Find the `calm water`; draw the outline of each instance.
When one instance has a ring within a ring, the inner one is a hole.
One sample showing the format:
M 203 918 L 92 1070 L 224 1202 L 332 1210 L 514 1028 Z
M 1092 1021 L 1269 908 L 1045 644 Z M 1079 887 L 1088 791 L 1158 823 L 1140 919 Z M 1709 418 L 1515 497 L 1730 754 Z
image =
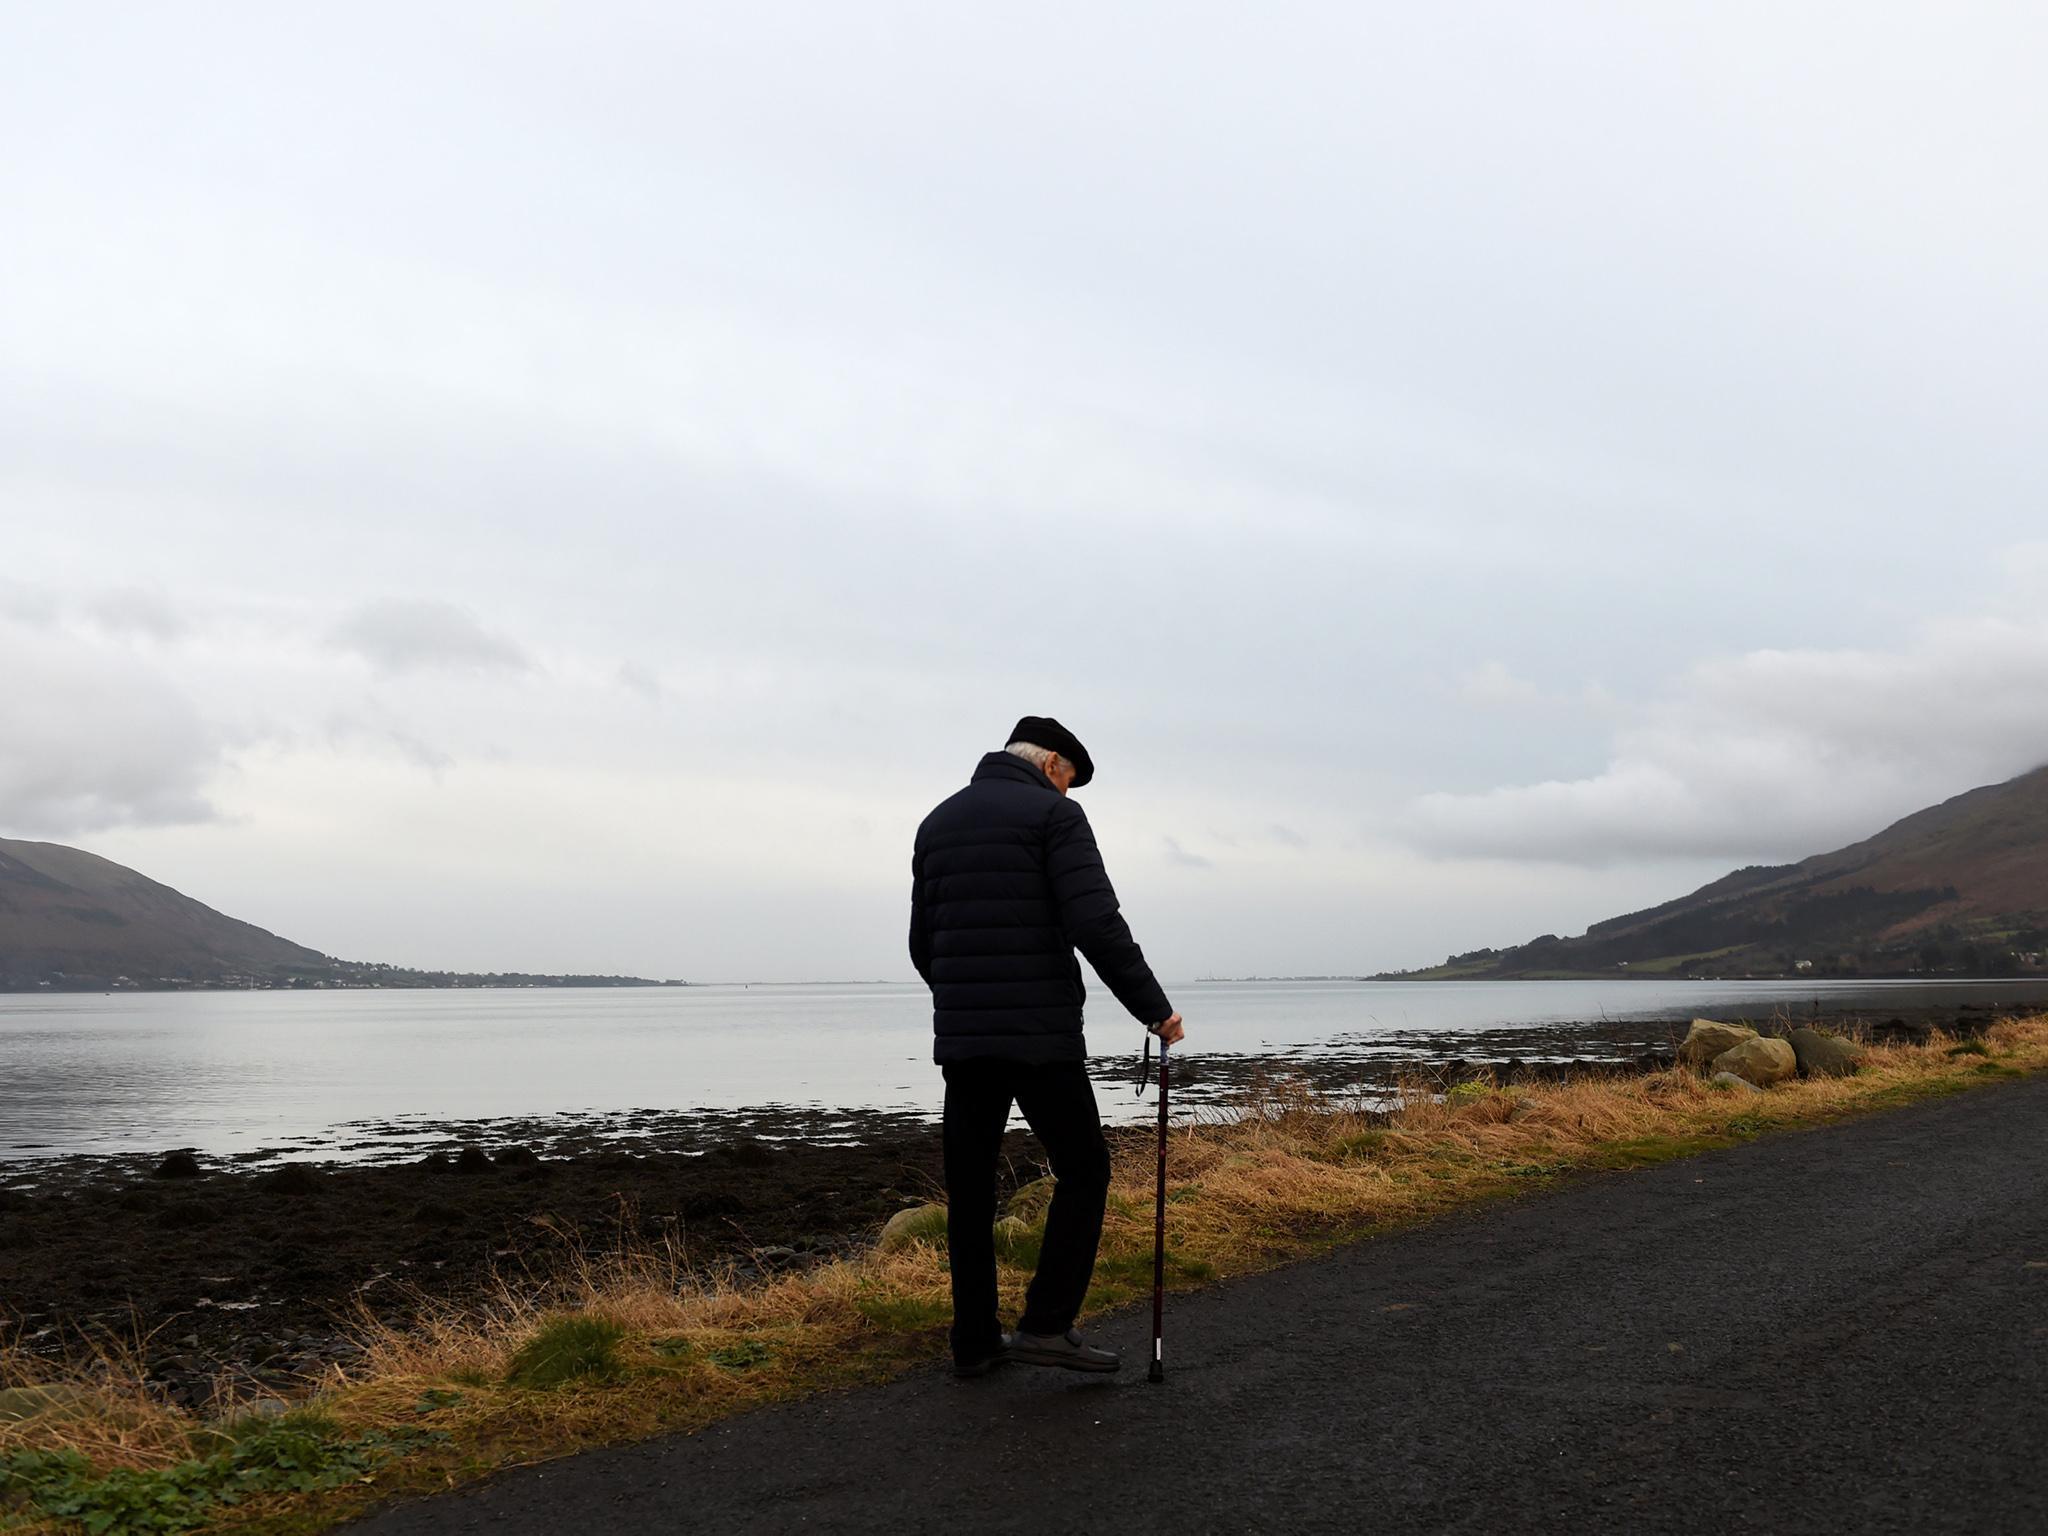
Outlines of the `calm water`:
M 936 1113 L 941 1082 L 929 1059 L 928 997 L 918 985 L 799 986 L 753 985 L 669 989 L 0 995 L 0 1161 L 190 1146 L 221 1155 L 287 1146 L 343 1155 L 371 1123 L 383 1133 L 440 1122 L 618 1112 L 732 1110 L 788 1105 Z M 2010 1002 L 2042 994 L 2042 984 L 1638 982 L 1182 983 L 1169 990 L 1188 1020 L 1191 1067 L 1255 1055 L 1344 1070 L 1393 1057 L 1607 1058 L 1669 1039 L 1668 1027 L 1613 1022 L 1768 1015 L 1779 1007 L 1905 1007 L 1924 1002 Z M 1143 1033 L 1103 999 L 1092 1006 L 1091 1048 L 1134 1067 Z M 1124 1094 L 1103 1093 L 1106 1111 L 1123 1117 L 1147 1111 Z

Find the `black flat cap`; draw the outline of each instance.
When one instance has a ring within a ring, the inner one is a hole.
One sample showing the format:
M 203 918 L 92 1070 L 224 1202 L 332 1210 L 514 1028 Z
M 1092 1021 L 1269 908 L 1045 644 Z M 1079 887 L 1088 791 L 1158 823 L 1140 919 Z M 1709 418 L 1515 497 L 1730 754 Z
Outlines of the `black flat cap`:
M 1075 735 L 1052 718 L 1027 716 L 1019 720 L 1005 743 L 1027 742 L 1057 753 L 1074 765 L 1076 772 L 1071 787 L 1078 788 L 1088 784 L 1093 777 L 1094 767 L 1087 750 Z

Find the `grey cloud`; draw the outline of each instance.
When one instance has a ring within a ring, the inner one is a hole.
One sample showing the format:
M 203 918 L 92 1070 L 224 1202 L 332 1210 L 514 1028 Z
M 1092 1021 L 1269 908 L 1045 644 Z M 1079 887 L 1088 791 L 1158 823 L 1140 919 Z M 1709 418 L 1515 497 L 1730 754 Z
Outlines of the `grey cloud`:
M 1421 796 L 1402 828 L 1421 849 L 1440 854 L 1596 864 L 1677 857 L 1796 858 L 1867 835 L 1898 816 L 1976 785 L 2013 776 L 2048 760 L 2048 619 L 2018 612 L 1950 621 L 1924 629 L 1898 650 L 1763 650 L 1699 664 L 1617 733 L 1606 766 L 1584 777 Z
M 1491 659 L 1459 677 L 1457 689 L 1460 699 L 1479 708 L 1533 715 L 1600 714 L 1612 711 L 1615 702 L 1608 690 L 1595 682 L 1587 682 L 1574 689 L 1553 689 L 1519 675 L 1497 659 Z
M 184 636 L 191 627 L 184 614 L 162 594 L 139 588 L 130 587 L 103 591 L 85 600 L 84 611 L 97 626 L 111 633 L 136 635 L 159 642 L 172 642 Z
M 45 626 L 56 622 L 60 612 L 60 605 L 54 593 L 44 588 L 0 577 L 0 618 L 27 626 Z
M 344 750 L 361 747 L 390 751 L 411 764 L 437 777 L 455 764 L 454 758 L 382 712 L 373 708 L 364 714 L 342 712 L 329 717 L 326 738 L 329 747 Z
M 94 629 L 106 634 L 141 637 L 160 642 L 176 641 L 191 628 L 185 615 L 163 593 L 135 585 L 80 593 L 0 578 L 0 618 L 35 628 L 71 627 Z
M 1170 835 L 1165 835 L 1162 839 L 1168 861 L 1179 866 L 1204 870 L 1213 868 L 1213 860 L 1185 849 L 1177 839 Z
M 1270 839 L 1287 847 L 1303 851 L 1308 845 L 1307 839 L 1291 828 L 1279 823 L 1272 823 L 1267 829 L 1267 834 Z
M 649 669 L 631 660 L 621 662 L 615 673 L 615 679 L 620 686 L 651 703 L 659 703 L 665 695 L 659 677 Z
M 119 826 L 163 826 L 215 820 L 207 783 L 220 766 L 225 741 L 176 687 L 124 654 L 80 644 L 69 637 L 0 623 L 0 647 L 7 661 L 5 686 L 0 688 L 0 826 L 15 834 L 58 837 Z
M 486 630 L 469 611 L 440 600 L 386 598 L 360 606 L 330 631 L 332 644 L 366 658 L 378 670 L 388 674 L 436 670 L 526 672 L 534 663 L 518 645 Z

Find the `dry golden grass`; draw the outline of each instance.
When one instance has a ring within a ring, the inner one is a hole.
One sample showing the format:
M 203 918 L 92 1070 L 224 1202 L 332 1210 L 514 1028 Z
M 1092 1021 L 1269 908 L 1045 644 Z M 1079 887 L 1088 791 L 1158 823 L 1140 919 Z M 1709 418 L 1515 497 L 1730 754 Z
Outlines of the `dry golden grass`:
M 823 1388 L 877 1380 L 941 1352 L 949 1305 L 944 1253 L 920 1244 L 750 1285 L 688 1269 L 673 1251 L 625 1248 L 546 1277 L 509 1277 L 472 1303 L 429 1310 L 402 1332 L 362 1315 L 363 1361 L 314 1385 L 308 1401 L 341 1434 L 430 1428 L 442 1438 L 380 1471 L 374 1484 L 221 1510 L 220 1529 L 314 1530 L 388 1491 L 419 1492 L 588 1445 L 700 1425 L 752 1406 Z M 2048 1067 L 2048 1017 L 1998 1022 L 1984 1039 L 1991 1056 L 1949 1055 L 1954 1040 L 1870 1049 L 1865 1069 L 1853 1078 L 1794 1080 L 1758 1096 L 1720 1091 L 1686 1070 L 1545 1084 L 1467 1085 L 1447 1095 L 1409 1085 L 1389 1110 L 1339 1106 L 1284 1078 L 1268 1084 L 1232 1119 L 1209 1118 L 1173 1131 L 1167 1223 L 1171 1282 L 1181 1285 L 1272 1266 L 1373 1230 L 1425 1218 L 1452 1205 L 1526 1189 L 1573 1170 L 1637 1166 L 1750 1137 Z M 0 1461 L 17 1449 L 76 1448 L 102 1468 L 161 1468 L 206 1443 L 204 1425 L 151 1399 L 131 1352 L 110 1348 L 71 1379 L 91 1401 L 0 1427 Z M 1130 1138 L 1118 1158 L 1090 1312 L 1099 1313 L 1150 1290 L 1154 1162 L 1150 1141 Z M 605 1319 L 623 1332 L 611 1370 L 549 1391 L 507 1384 L 515 1354 L 559 1318 Z M 1001 1271 L 1007 1306 L 1017 1308 L 1036 1240 Z M 0 1355 L 0 1376 L 31 1374 L 22 1357 Z M 239 1405 L 223 1398 L 209 1418 L 231 1421 Z
M 169 1412 L 148 1387 L 138 1347 L 110 1335 L 93 1341 L 85 1360 L 54 1383 L 63 1394 L 57 1406 L 38 1418 L 0 1423 L 0 1457 L 16 1449 L 62 1447 L 78 1450 L 101 1465 L 141 1467 L 168 1466 L 189 1455 L 193 1421 L 186 1415 Z M 47 1362 L 35 1362 L 18 1350 L 0 1348 L 0 1387 L 50 1385 L 52 1380 Z

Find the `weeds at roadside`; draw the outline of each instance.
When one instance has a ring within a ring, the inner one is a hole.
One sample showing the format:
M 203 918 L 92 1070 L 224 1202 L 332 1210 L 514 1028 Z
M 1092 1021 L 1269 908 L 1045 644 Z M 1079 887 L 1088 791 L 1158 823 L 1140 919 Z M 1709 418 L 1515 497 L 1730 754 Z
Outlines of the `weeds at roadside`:
M 951 1322 L 951 1308 L 944 1300 L 921 1296 L 901 1297 L 885 1295 L 861 1296 L 855 1304 L 863 1318 L 885 1331 L 907 1333 L 944 1326 Z
M 768 1346 L 757 1339 L 743 1339 L 733 1344 L 707 1352 L 706 1358 L 711 1364 L 727 1370 L 744 1370 L 768 1363 L 772 1358 L 772 1353 Z
M 360 1481 L 388 1461 L 440 1437 L 430 1431 L 371 1432 L 344 1437 L 323 1417 L 304 1415 L 283 1419 L 235 1439 L 224 1449 L 161 1467 L 96 1469 L 91 1458 L 74 1449 L 19 1450 L 0 1458 L 0 1496 L 48 1519 L 75 1523 L 89 1533 L 163 1533 L 191 1531 L 214 1522 L 216 1517 L 262 1494 L 308 1494 Z

